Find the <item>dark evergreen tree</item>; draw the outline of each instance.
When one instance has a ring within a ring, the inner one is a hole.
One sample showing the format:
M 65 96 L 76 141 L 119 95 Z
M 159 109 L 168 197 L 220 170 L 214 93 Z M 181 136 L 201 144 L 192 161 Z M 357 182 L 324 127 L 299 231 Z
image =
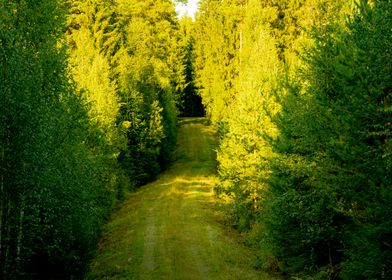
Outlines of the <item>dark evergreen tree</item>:
M 68 76 L 64 40 L 66 10 L 64 5 L 55 1 L 19 1 L 1 1 L 1 36 L 0 34 L 2 75 L 1 89 L 2 157 L 0 252 L 1 279 L 56 279 L 80 276 L 84 269 L 86 261 L 94 250 L 100 227 L 113 205 L 114 197 L 112 190 L 100 177 L 109 167 L 99 153 L 94 150 L 99 144 L 102 134 L 90 121 L 85 108 L 86 100 L 74 94 L 75 90 Z
M 94 253 L 101 228 L 116 201 L 129 186 L 130 179 L 135 184 L 144 182 L 159 171 L 159 159 L 168 160 L 176 139 L 176 94 L 181 88 L 183 66 L 176 53 L 178 28 L 172 1 L 120 1 L 116 3 L 109 1 L 34 1 L 0 1 L 1 97 L 0 123 L 1 141 L 0 267 L 1 279 L 70 279 L 81 278 L 87 262 Z M 131 168 L 127 171 L 128 179 L 118 163 L 124 155 Z
M 314 46 L 308 58 L 304 78 L 309 83 L 301 95 L 298 85 L 291 84 L 290 91 L 283 103 L 284 109 L 278 122 L 281 135 L 275 146 L 279 155 L 273 165 L 273 175 L 270 181 L 270 192 L 267 198 L 266 224 L 276 254 L 282 262 L 282 269 L 291 273 L 303 271 L 316 272 L 318 278 L 369 279 L 387 279 L 390 273 L 391 261 L 391 250 L 385 242 L 390 234 L 390 219 L 391 209 L 386 201 L 390 196 L 391 177 L 390 172 L 389 113 L 390 63 L 386 61 L 391 48 L 389 39 L 392 32 L 380 26 L 391 26 L 391 4 L 389 0 L 374 5 L 362 0 L 351 19 L 332 22 L 317 29 Z
M 183 63 L 185 67 L 185 88 L 181 92 L 180 116 L 185 117 L 201 117 L 205 115 L 205 110 L 202 101 L 201 97 L 198 93 L 195 83 L 194 56 L 194 46 L 195 42 L 194 37 L 194 23 L 191 17 L 185 17 L 180 20 L 183 44 Z

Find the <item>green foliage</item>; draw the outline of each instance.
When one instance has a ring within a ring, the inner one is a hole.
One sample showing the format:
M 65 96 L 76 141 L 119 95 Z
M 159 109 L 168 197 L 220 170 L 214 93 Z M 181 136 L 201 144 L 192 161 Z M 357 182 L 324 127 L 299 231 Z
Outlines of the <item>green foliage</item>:
M 175 20 L 174 3 L 168 0 L 142 0 L 36 1 L 1 1 L 0 10 L 0 85 L 1 99 L 0 122 L 1 165 L 0 184 L 0 266 L 2 279 L 30 279 L 77 278 L 83 274 L 86 262 L 94 251 L 101 227 L 115 203 L 129 189 L 151 180 L 169 163 L 176 140 L 178 107 L 185 103 L 183 114 L 193 111 L 186 103 L 189 96 L 201 96 L 208 116 L 220 134 L 218 155 L 220 183 L 216 188 L 217 193 L 229 199 L 234 227 L 248 233 L 251 243 L 260 244 L 259 254 L 264 268 L 297 276 L 319 279 L 386 279 L 392 274 L 391 225 L 391 122 L 391 77 L 392 1 L 360 1 L 353 7 L 351 1 L 311 0 L 258 1 L 254 0 L 201 0 L 198 18 L 194 25 L 184 18 L 181 25 Z
M 70 51 L 71 57 L 71 70 L 79 87 L 84 90 L 93 104 L 90 113 L 114 141 L 112 142 L 113 154 L 119 154 L 119 161 L 134 186 L 138 186 L 150 180 L 170 161 L 170 155 L 175 143 L 178 94 L 182 90 L 184 81 L 183 65 L 179 54 L 180 50 L 178 23 L 177 25 L 172 1 L 146 1 L 128 0 L 113 4 L 109 1 L 73 2 L 69 19 L 69 45 L 73 47 Z
M 388 171 L 389 129 L 389 116 L 384 112 L 389 106 L 390 65 L 383 60 L 389 55 L 390 41 L 391 32 L 378 26 L 390 25 L 391 3 L 381 3 L 372 7 L 362 1 L 361 6 L 348 23 L 319 29 L 315 39 L 316 43 L 307 60 L 308 66 L 304 77 L 309 83 L 304 95 L 298 95 L 298 90 L 293 90 L 284 101 L 284 109 L 278 121 L 282 136 L 276 144 L 280 159 L 274 164 L 268 199 L 269 203 L 266 219 L 277 254 L 284 262 L 283 266 L 290 272 L 305 270 L 316 271 L 321 267 L 325 267 L 330 276 L 337 275 L 345 279 L 384 279 L 390 273 L 391 251 L 385 243 L 388 235 L 390 208 L 385 202 L 385 198 L 390 196 L 391 178 Z M 307 108 L 306 112 L 299 108 Z
M 185 73 L 185 86 L 181 93 L 180 116 L 185 117 L 201 117 L 205 115 L 205 110 L 202 104 L 201 96 L 198 94 L 196 85 L 195 84 L 195 61 L 194 44 L 195 46 L 194 31 L 195 33 L 194 23 L 191 17 L 184 17 L 180 20 L 181 34 L 183 44 L 182 48 L 183 56 L 183 63 L 185 67 L 184 71 Z
M 240 34 L 237 29 L 242 17 L 241 7 L 237 0 L 227 1 L 208 0 L 201 1 L 199 9 L 199 16 L 195 24 L 195 60 L 196 84 L 204 106 L 205 106 L 207 115 L 214 124 L 224 121 L 229 113 L 228 109 L 234 100 L 235 96 L 234 80 L 237 78 L 238 72 L 237 68 L 239 63 L 238 54 L 240 42 Z
M 79 1 L 20 1 L 0 1 L 0 29 L 1 94 L 0 127 L 1 138 L 0 273 L 2 279 L 80 279 L 89 259 L 94 253 L 101 228 L 115 204 L 132 185 L 140 184 L 150 179 L 170 160 L 170 154 L 176 139 L 177 92 L 182 89 L 183 67 L 178 54 L 178 29 L 172 1 L 119 1 L 115 3 L 103 0 Z
M 216 191 L 230 199 L 234 225 L 242 231 L 248 231 L 253 243 L 261 243 L 260 254 L 264 267 L 294 275 L 324 279 L 386 279 L 391 272 L 390 223 L 391 208 L 387 202 L 390 197 L 391 175 L 390 113 L 391 71 L 390 56 L 391 44 L 391 1 L 359 1 L 353 12 L 352 1 L 335 2 L 331 1 L 250 1 L 202 1 L 195 41 L 197 83 L 211 119 L 221 133 L 220 147 L 218 151 L 219 171 L 222 180 Z
M 63 37 L 65 14 L 63 7 L 54 1 L 20 1 L 11 3 L 2 3 L 2 13 L 7 15 L 2 22 L 1 47 L 2 81 L 1 85 L 2 101 L 1 117 L 3 125 L 2 136 L 1 227 L 1 279 L 34 279 L 59 278 L 65 275 L 81 275 L 85 266 L 85 261 L 94 250 L 100 227 L 114 203 L 114 184 L 106 182 L 116 176 L 111 165 L 107 163 L 103 153 L 104 145 L 99 144 L 103 135 L 90 121 L 85 108 L 86 100 L 73 94 L 75 90 L 67 73 Z
M 240 55 L 241 64 L 239 70 L 239 75 L 236 86 L 238 92 L 235 101 L 230 108 L 230 114 L 227 118 L 226 126 L 227 131 L 222 140 L 218 151 L 219 171 L 222 178 L 221 189 L 228 195 L 233 197 L 234 207 L 233 212 L 237 225 L 243 230 L 248 230 L 256 215 L 260 214 L 260 209 L 266 186 L 265 181 L 269 175 L 268 160 L 273 157 L 273 152 L 266 138 L 276 138 L 277 132 L 275 125 L 271 122 L 271 116 L 275 114 L 279 107 L 271 92 L 275 85 L 275 78 L 279 71 L 279 63 L 274 39 L 269 35 L 268 26 L 260 25 L 254 31 L 254 15 L 260 12 L 260 5 L 253 1 L 247 8 L 247 16 L 241 29 L 243 46 Z M 258 65 L 253 63 L 259 61 Z
M 125 129 L 127 136 L 127 147 L 120 155 L 122 163 L 131 177 L 135 179 L 134 183 L 139 186 L 157 175 L 161 168 L 170 162 L 170 155 L 174 147 L 176 139 L 178 93 L 181 89 L 184 80 L 183 66 L 180 55 L 179 30 L 178 24 L 175 20 L 175 13 L 172 1 L 132 1 L 118 2 L 116 16 L 119 27 L 118 31 L 122 38 L 118 51 L 113 58 L 113 68 L 114 74 L 117 78 L 118 94 L 121 104 L 119 121 Z
M 208 37 L 196 37 L 195 43 L 197 80 L 203 101 L 213 123 L 220 121 L 219 127 L 224 132 L 218 154 L 219 167 L 222 183 L 217 190 L 223 194 L 227 195 L 233 199 L 233 215 L 236 225 L 243 230 L 248 230 L 260 214 L 263 207 L 264 193 L 268 187 L 268 179 L 270 172 L 269 162 L 275 157 L 271 142 L 280 134 L 273 117 L 280 111 L 280 105 L 275 93 L 280 86 L 278 81 L 283 80 L 284 74 L 291 75 L 290 65 L 296 66 L 300 62 L 296 55 L 308 40 L 301 35 L 313 19 L 308 12 L 316 4 L 300 2 L 296 4 L 283 1 L 276 3 L 253 1 L 232 1 L 221 3 L 214 1 L 202 1 L 199 22 L 195 24 L 201 34 L 209 34 Z M 287 18 L 299 9 L 305 13 L 306 19 L 295 17 L 296 26 L 294 29 L 284 25 L 286 21 L 295 21 Z M 210 38 L 220 38 L 220 41 L 211 42 Z M 294 40 L 283 39 L 292 36 Z M 290 35 L 292 32 L 298 36 Z M 285 74 L 283 70 L 290 71 Z

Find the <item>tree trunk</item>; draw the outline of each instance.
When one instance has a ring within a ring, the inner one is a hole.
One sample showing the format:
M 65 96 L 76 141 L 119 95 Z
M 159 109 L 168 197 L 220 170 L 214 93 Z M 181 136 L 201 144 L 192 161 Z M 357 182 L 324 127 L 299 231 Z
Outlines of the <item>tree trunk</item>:
M 21 261 L 22 261 L 21 257 L 21 253 L 23 237 L 23 229 L 25 210 L 25 200 L 22 193 L 20 200 L 20 205 L 19 218 L 17 232 L 16 252 L 16 264 L 18 271 L 21 271 Z

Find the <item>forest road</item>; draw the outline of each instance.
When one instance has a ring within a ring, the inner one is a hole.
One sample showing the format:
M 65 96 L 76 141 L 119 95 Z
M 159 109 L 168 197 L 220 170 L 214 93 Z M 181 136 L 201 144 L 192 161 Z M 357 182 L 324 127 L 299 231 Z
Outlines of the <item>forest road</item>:
M 271 277 L 255 269 L 256 260 L 250 249 L 239 243 L 238 235 L 224 223 L 222 204 L 214 195 L 213 187 L 217 183 L 215 153 L 216 140 L 212 129 L 204 124 L 204 119 L 182 119 L 179 132 L 177 149 L 175 153 L 176 160 L 168 170 L 160 175 L 157 180 L 140 188 L 135 193 L 131 193 L 113 214 L 103 233 L 98 254 L 92 262 L 86 279 L 185 279 L 272 279 Z

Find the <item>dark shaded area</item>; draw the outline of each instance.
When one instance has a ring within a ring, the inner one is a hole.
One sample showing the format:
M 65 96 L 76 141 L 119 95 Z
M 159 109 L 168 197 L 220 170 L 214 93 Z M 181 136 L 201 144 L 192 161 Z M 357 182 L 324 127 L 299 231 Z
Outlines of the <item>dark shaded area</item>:
M 269 179 L 269 189 L 267 193 L 263 220 L 272 242 L 274 252 L 282 264 L 282 272 L 292 275 L 303 272 L 316 275 L 313 279 L 377 279 L 389 279 L 392 273 L 391 220 L 392 210 L 390 201 L 392 197 L 391 154 L 390 106 L 388 102 L 389 88 L 392 83 L 392 65 L 384 59 L 389 56 L 392 19 L 392 2 L 379 2 L 373 6 L 362 0 L 360 8 L 347 26 L 350 32 L 342 34 L 340 28 L 333 31 L 321 28 L 315 33 L 316 47 L 312 50 L 308 64 L 308 72 L 304 72 L 305 78 L 311 82 L 307 95 L 299 95 L 297 85 L 291 85 L 282 103 L 283 110 L 276 122 L 281 135 L 273 145 L 278 154 L 271 164 L 272 173 Z
M 180 117 L 204 117 L 205 115 L 205 109 L 202 103 L 202 99 L 200 96 L 193 92 L 186 92 L 183 97 L 183 105 L 181 109 Z
M 194 54 L 194 40 L 192 26 L 192 22 L 189 22 L 189 19 L 185 19 L 182 21 L 183 29 L 183 35 L 186 39 L 187 43 L 184 49 L 184 58 L 183 63 L 185 67 L 185 82 L 186 86 L 182 91 L 180 95 L 181 96 L 180 113 L 179 117 L 205 117 L 205 109 L 203 105 L 201 96 L 197 94 L 197 88 L 195 84 Z

